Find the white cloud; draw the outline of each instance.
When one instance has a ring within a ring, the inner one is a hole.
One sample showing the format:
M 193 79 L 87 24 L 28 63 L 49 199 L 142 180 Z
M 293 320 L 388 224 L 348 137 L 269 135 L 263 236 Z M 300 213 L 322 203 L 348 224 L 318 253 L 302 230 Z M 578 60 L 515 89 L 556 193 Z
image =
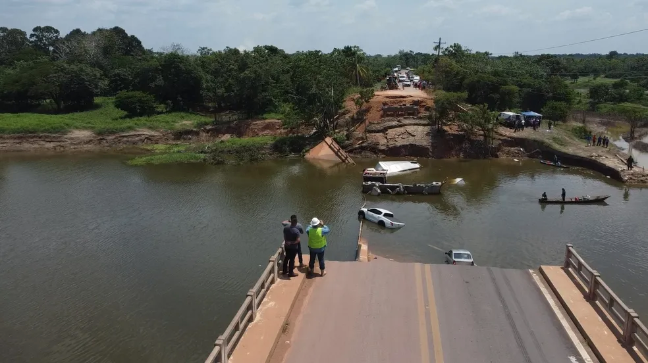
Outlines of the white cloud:
M 430 7 L 435 8 L 442 8 L 455 9 L 457 6 L 457 2 L 459 1 L 453 0 L 430 0 L 421 6 L 424 8 Z
M 590 16 L 593 12 L 593 8 L 588 6 L 572 10 L 567 10 L 560 13 L 556 16 L 557 21 L 558 20 L 567 20 L 577 18 L 581 18 Z
M 482 8 L 479 12 L 481 13 L 495 15 L 507 15 L 520 14 L 519 10 L 508 7 L 501 5 L 490 5 Z
M 251 16 L 255 19 L 260 20 L 270 20 L 274 18 L 277 14 L 273 12 L 274 13 L 266 13 L 268 14 L 260 13 L 255 13 Z
M 376 7 L 376 3 L 375 0 L 368 0 L 356 5 L 356 8 L 363 10 L 368 10 Z

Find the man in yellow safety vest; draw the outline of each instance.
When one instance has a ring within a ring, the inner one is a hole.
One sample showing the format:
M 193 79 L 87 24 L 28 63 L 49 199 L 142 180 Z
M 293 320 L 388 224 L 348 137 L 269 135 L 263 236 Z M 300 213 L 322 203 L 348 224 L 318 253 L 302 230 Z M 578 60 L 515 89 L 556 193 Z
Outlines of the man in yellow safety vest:
M 326 235 L 328 235 L 330 231 L 329 227 L 326 225 L 316 217 L 312 219 L 310 224 L 307 228 L 306 233 L 308 236 L 308 247 L 310 252 L 309 269 L 309 273 L 312 274 L 314 269 L 315 259 L 316 257 L 318 259 L 321 272 L 321 276 L 325 276 L 325 265 L 324 254 L 327 244 Z

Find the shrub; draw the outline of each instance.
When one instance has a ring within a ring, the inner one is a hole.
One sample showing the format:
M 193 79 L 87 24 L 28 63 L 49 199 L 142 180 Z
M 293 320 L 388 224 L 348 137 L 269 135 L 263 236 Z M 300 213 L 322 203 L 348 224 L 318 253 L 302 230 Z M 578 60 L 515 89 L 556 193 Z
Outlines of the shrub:
M 542 110 L 542 113 L 546 119 L 557 121 L 565 121 L 569 115 L 571 109 L 568 103 L 564 102 L 549 101 Z
M 154 114 L 156 110 L 156 105 L 154 97 L 152 95 L 138 91 L 122 91 L 116 95 L 114 103 L 115 107 L 126 112 L 132 116 L 146 116 Z
M 303 136 L 296 135 L 290 136 L 281 137 L 274 141 L 272 145 L 272 150 L 277 153 L 282 155 L 295 154 L 300 154 L 309 146 L 310 142 L 308 138 Z

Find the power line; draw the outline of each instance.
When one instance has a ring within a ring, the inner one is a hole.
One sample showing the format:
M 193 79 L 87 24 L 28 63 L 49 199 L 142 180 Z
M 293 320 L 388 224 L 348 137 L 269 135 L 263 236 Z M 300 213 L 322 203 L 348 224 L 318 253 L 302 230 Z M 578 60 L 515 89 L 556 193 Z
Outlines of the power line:
M 646 31 L 648 31 L 648 28 L 642 29 L 634 31 L 613 35 L 584 41 L 567 44 L 556 46 L 524 51 L 520 52 L 506 53 L 498 53 L 492 55 L 502 55 L 520 53 L 526 53 L 535 52 L 554 49 L 566 47 L 576 45 L 588 43 L 608 39 L 628 35 Z

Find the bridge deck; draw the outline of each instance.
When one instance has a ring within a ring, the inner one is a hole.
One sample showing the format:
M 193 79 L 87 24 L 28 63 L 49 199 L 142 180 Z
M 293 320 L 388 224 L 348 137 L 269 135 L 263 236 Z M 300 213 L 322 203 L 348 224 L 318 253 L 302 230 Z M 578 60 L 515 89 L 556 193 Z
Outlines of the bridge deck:
M 471 362 L 525 363 L 588 362 L 580 354 L 535 282 L 529 271 L 479 267 L 408 264 L 378 260 L 370 263 L 340 262 L 327 262 L 327 277 L 310 280 L 311 285 L 293 328 L 288 350 L 284 352 L 283 363 L 372 362 L 460 363 Z M 282 361 L 281 357 L 274 357 L 273 361 Z

